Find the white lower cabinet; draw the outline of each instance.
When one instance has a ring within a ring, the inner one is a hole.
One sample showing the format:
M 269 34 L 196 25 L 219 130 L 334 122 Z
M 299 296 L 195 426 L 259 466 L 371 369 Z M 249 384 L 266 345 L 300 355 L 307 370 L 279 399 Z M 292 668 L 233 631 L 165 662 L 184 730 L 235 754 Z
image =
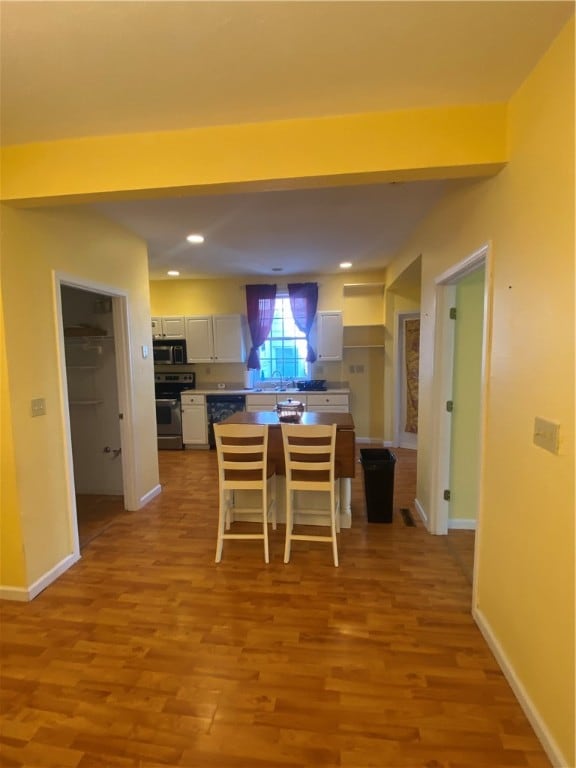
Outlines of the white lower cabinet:
M 317 393 L 319 394 L 308 394 L 307 399 L 307 410 L 319 412 L 349 412 L 349 394 L 344 394 Z
M 204 395 L 191 394 L 184 392 L 181 396 L 182 420 L 183 444 L 191 446 L 204 446 L 208 445 L 208 430 L 206 404 L 206 400 Z
M 246 395 L 246 409 L 248 412 L 269 411 L 275 411 L 276 409 L 277 398 L 276 394 L 255 394 L 255 395 Z
M 290 399 L 302 402 L 306 410 L 320 412 L 349 412 L 349 394 L 315 393 L 279 393 L 272 394 L 251 394 L 246 396 L 246 410 L 251 412 L 262 411 L 275 411 L 277 403 Z

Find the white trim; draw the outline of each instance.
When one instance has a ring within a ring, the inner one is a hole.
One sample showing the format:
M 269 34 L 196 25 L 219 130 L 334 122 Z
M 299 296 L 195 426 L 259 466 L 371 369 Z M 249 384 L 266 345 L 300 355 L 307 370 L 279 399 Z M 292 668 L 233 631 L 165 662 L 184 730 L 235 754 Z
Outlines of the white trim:
M 133 394 L 131 383 L 133 379 L 128 300 L 126 294 L 117 294 L 112 298 L 113 312 L 113 325 L 115 340 L 115 348 L 118 402 L 119 412 L 123 417 L 119 417 L 124 504 L 125 508 L 132 511 L 138 509 L 139 502 L 136 485 L 136 472 L 134 423 Z
M 476 526 L 477 522 L 475 519 L 455 518 L 448 518 L 448 529 L 463 530 L 476 530 Z
M 80 554 L 72 553 L 66 557 L 48 571 L 28 587 L 16 587 L 0 586 L 0 598 L 10 600 L 26 602 L 33 600 L 37 595 L 45 589 L 80 559 Z
M 567 768 L 571 762 L 563 754 L 533 702 L 523 685 L 510 661 L 481 610 L 475 606 L 472 612 L 473 617 L 516 697 L 522 709 L 547 755 L 555 768 Z
M 443 499 L 443 491 L 449 487 L 450 465 L 451 421 L 445 407 L 445 401 L 451 399 L 454 349 L 454 323 L 449 319 L 448 310 L 451 302 L 455 299 L 456 285 L 461 279 L 484 265 L 485 269 L 484 292 L 484 306 L 480 411 L 480 457 L 478 470 L 479 482 L 478 517 L 480 522 L 482 504 L 486 410 L 492 318 L 492 266 L 491 245 L 488 243 L 435 278 L 436 290 L 434 371 L 433 382 L 433 421 L 431 475 L 430 532 L 442 535 L 448 532 L 449 504 Z M 475 578 L 473 593 L 477 593 Z M 479 544 L 477 536 L 475 547 Z
M 55 305 L 56 339 L 56 353 L 58 361 L 60 378 L 60 411 L 62 419 L 62 432 L 64 440 L 65 453 L 63 465 L 67 485 L 66 504 L 68 512 L 69 541 L 73 554 L 79 559 L 80 551 L 77 512 L 75 482 L 74 475 L 73 450 L 72 446 L 67 374 L 62 303 L 62 285 L 66 283 L 64 276 L 54 271 L 54 280 L 53 285 Z
M 71 429 L 68 404 L 68 388 L 65 358 L 65 346 L 61 294 L 63 285 L 112 297 L 115 358 L 117 378 L 118 405 L 123 417 L 120 421 L 120 429 L 123 495 L 125 509 L 134 510 L 141 506 L 136 489 L 136 470 L 133 407 L 133 394 L 131 384 L 133 374 L 129 328 L 128 292 L 112 286 L 103 284 L 65 273 L 53 271 L 57 352 L 60 371 L 60 405 L 62 417 L 65 448 L 64 468 L 68 486 L 67 501 L 71 548 L 76 559 L 80 558 L 80 549 L 78 529 Z
M 414 501 L 415 508 L 426 527 L 429 531 L 429 523 L 428 516 L 423 506 L 417 497 Z M 430 531 L 432 533 L 434 532 Z
M 137 509 L 139 509 L 143 507 L 162 492 L 162 487 L 159 483 L 148 492 L 144 496 L 140 498 Z
M 360 443 L 364 444 L 369 443 L 375 444 L 374 443 L 380 444 L 384 447 L 392 447 L 393 443 L 390 441 L 386 441 L 378 439 L 375 439 L 367 437 L 356 437 L 355 439 L 356 443 Z
M 28 591 L 31 599 L 35 598 L 39 593 L 45 589 L 80 559 L 80 555 L 72 554 L 65 558 L 48 571 L 41 577 L 28 587 Z
M 30 601 L 30 597 L 27 588 L 23 587 L 9 587 L 0 585 L 0 599 L 15 601 L 26 602 Z

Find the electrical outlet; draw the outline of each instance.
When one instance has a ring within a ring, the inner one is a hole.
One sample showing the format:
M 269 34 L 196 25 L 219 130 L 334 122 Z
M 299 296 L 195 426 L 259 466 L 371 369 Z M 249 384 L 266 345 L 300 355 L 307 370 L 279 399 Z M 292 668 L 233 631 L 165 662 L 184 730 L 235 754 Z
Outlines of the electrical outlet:
M 31 413 L 33 417 L 44 415 L 46 414 L 46 402 L 44 398 L 31 399 Z
M 559 448 L 559 436 L 560 424 L 555 422 L 550 421 L 540 417 L 535 417 L 534 426 L 534 431 L 533 440 L 534 444 L 557 455 Z

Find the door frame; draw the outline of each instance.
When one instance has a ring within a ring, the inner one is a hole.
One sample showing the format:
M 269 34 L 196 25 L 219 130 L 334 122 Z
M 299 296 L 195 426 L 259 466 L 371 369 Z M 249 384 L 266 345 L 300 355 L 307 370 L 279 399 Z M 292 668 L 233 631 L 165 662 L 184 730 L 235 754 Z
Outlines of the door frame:
M 411 449 L 417 449 L 418 443 L 418 435 L 413 435 L 413 445 L 403 445 L 401 435 L 407 435 L 401 428 L 403 409 L 405 402 L 406 395 L 405 348 L 405 321 L 411 319 L 418 319 L 422 316 L 419 311 L 414 312 L 399 312 L 396 316 L 396 361 L 395 365 L 396 371 L 395 391 L 396 391 L 394 414 L 394 445 Z
M 130 384 L 132 377 L 132 369 L 128 314 L 128 296 L 126 292 L 111 286 L 59 272 L 54 272 L 54 287 L 55 310 L 57 329 L 56 338 L 59 367 L 60 395 L 65 451 L 64 469 L 67 480 L 67 495 L 70 537 L 72 550 L 76 560 L 80 557 L 80 546 L 79 542 L 70 417 L 68 402 L 68 383 L 66 366 L 65 343 L 61 291 L 62 286 L 72 287 L 110 297 L 112 301 L 114 342 L 120 427 L 120 440 L 124 505 L 126 509 L 133 510 L 139 508 L 136 490 L 136 474 L 134 442 L 133 394 Z
M 492 251 L 491 244 L 487 243 L 479 249 L 435 278 L 436 289 L 435 314 L 434 367 L 432 391 L 432 409 L 433 421 L 431 461 L 432 481 L 429 527 L 431 533 L 445 535 L 448 531 L 449 504 L 443 498 L 444 489 L 449 488 L 451 448 L 451 418 L 446 409 L 446 401 L 452 399 L 452 383 L 454 363 L 454 323 L 449 317 L 449 308 L 454 305 L 457 282 L 483 265 L 485 269 L 480 408 L 479 490 L 476 547 L 478 542 L 481 527 L 483 498 L 487 392 L 488 388 L 490 352 L 492 344 L 492 308 L 493 296 Z

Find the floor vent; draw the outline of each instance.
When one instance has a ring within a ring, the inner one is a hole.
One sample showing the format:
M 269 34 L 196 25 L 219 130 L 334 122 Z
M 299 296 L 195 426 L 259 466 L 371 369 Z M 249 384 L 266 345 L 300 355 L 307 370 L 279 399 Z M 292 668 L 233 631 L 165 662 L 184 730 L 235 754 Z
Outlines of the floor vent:
M 415 527 L 416 525 L 411 512 L 408 508 L 401 508 L 400 511 L 405 525 L 411 527 Z

